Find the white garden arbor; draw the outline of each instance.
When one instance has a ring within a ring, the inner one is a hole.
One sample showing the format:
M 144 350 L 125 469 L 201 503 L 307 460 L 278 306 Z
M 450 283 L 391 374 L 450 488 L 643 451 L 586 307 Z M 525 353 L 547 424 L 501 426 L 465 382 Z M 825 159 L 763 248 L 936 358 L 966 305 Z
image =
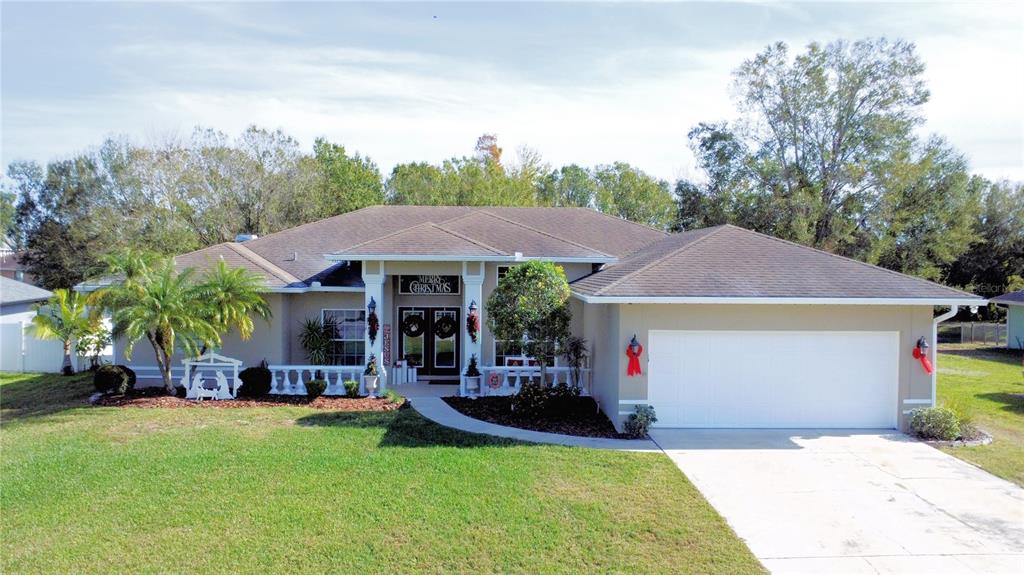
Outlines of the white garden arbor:
M 184 374 L 180 382 L 186 390 L 186 398 L 201 400 L 205 398 L 221 400 L 235 398 L 242 383 L 239 377 L 239 369 L 243 362 L 238 360 L 220 355 L 210 351 L 198 357 L 183 359 Z M 230 381 L 228 378 L 227 373 L 230 373 Z

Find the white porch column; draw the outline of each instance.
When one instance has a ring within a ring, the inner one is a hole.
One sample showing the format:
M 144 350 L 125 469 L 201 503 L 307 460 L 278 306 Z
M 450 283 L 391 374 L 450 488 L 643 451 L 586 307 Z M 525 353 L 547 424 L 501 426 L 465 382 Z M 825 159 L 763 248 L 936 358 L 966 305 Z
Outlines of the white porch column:
M 463 302 L 461 315 L 463 324 L 460 328 L 463 334 L 462 361 L 460 376 L 464 373 L 472 354 L 477 356 L 478 365 L 482 365 L 483 359 L 481 353 L 483 337 L 483 311 L 484 305 L 482 293 L 482 287 L 485 275 L 485 264 L 481 262 L 463 262 Z M 477 336 L 477 341 L 473 342 L 466 330 L 466 318 L 469 312 L 469 307 L 474 301 L 477 307 L 477 314 L 481 324 Z
M 362 278 L 365 284 L 364 301 L 364 309 L 369 317 L 369 307 L 372 300 L 375 304 L 378 320 L 383 317 L 385 308 L 383 293 L 383 286 L 385 278 L 383 262 L 377 261 L 363 261 Z M 364 333 L 365 349 L 364 366 L 369 360 L 371 353 L 376 358 L 378 370 L 380 375 L 378 393 L 382 393 L 385 389 L 387 371 L 383 363 L 382 351 L 383 347 L 382 321 L 380 321 L 381 327 L 376 335 L 376 339 L 371 343 L 368 330 Z

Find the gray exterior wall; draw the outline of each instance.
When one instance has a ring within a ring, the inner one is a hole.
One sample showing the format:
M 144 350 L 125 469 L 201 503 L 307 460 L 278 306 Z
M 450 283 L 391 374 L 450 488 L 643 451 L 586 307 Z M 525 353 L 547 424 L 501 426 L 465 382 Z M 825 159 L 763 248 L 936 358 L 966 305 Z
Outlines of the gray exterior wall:
M 1007 326 L 1007 347 L 1013 349 L 1024 349 L 1024 305 L 1008 305 Z
M 608 332 L 605 346 L 595 348 L 595 365 L 601 365 L 602 390 L 608 388 L 610 384 L 602 380 L 610 374 L 619 392 L 618 401 L 647 400 L 647 353 L 641 359 L 644 375 L 631 377 L 626 375 L 627 361 L 624 349 L 634 333 L 645 349 L 649 349 L 648 332 L 652 330 L 783 330 L 806 331 L 899 331 L 899 393 L 900 427 L 905 428 L 903 399 L 931 399 L 931 378 L 911 355 L 916 340 L 922 336 L 931 341 L 932 325 L 932 306 L 785 305 L 698 305 L 676 304 L 602 304 L 617 309 L 604 320 L 599 313 L 595 316 L 596 326 L 587 325 L 587 330 L 597 342 L 603 325 Z M 625 415 L 611 416 L 617 411 L 632 412 L 633 404 L 621 404 L 615 411 L 603 402 L 602 407 L 619 428 Z M 935 346 L 932 340 L 930 352 L 934 355 Z M 598 357 L 607 352 L 611 358 Z

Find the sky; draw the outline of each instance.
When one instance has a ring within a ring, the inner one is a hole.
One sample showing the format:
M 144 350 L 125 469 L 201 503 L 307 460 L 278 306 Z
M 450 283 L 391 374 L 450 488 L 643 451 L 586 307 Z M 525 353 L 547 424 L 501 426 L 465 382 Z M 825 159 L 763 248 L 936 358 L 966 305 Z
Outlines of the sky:
M 665 180 L 700 177 L 686 135 L 697 122 L 734 119 L 731 71 L 771 43 L 782 41 L 799 50 L 809 42 L 884 36 L 914 41 L 927 67 L 925 75 L 931 94 L 921 135 L 941 134 L 966 155 L 973 171 L 993 179 L 1024 179 L 1024 2 L 800 3 L 455 3 L 22 3 L 0 2 L 0 146 L 2 164 L 21 159 L 47 162 L 96 146 L 107 136 L 122 135 L 142 144 L 189 136 L 197 125 L 237 135 L 250 124 L 285 130 L 308 151 L 319 135 L 373 159 L 386 176 L 395 164 L 469 155 L 479 134 L 494 133 L 507 153 L 528 145 L 554 167 L 571 163 L 589 166 L 623 160 Z

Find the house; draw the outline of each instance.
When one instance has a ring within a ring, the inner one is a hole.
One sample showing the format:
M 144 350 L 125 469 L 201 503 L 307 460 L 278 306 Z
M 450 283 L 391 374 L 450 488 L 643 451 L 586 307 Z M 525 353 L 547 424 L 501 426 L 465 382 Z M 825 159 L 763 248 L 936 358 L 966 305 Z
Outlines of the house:
M 11 371 L 16 372 L 33 371 L 46 372 L 59 371 L 63 360 L 63 349 L 60 342 L 38 340 L 26 332 L 35 314 L 35 306 L 49 299 L 53 292 L 4 276 L 0 276 L 0 371 Z
M 1007 306 L 1007 347 L 1011 349 L 1024 349 L 1024 290 L 1004 294 L 991 299 L 990 302 Z
M 13 243 L 5 236 L 0 241 L 0 277 L 5 277 L 23 282 L 32 282 L 32 277 L 26 271 L 25 266 L 19 261 L 22 253 L 16 250 Z
M 913 354 L 919 341 L 930 346 L 922 352 L 934 362 L 936 324 L 952 312 L 935 317 L 935 307 L 979 306 L 986 301 L 971 294 L 729 225 L 672 234 L 582 208 L 538 208 L 375 206 L 242 242 L 219 244 L 175 258 L 178 266 L 206 267 L 219 258 L 265 277 L 274 321 L 259 325 L 252 340 L 242 343 L 233 335 L 224 340 L 223 353 L 252 365 L 264 359 L 282 373 L 308 362 L 298 339 L 303 318 L 329 318 L 338 324 L 331 362 L 357 370 L 371 353 L 388 369 L 401 357 L 418 366 L 419 381 L 456 381 L 472 354 L 478 357 L 484 373 L 505 377 L 526 361 L 514 342 L 495 341 L 487 329 L 484 302 L 509 267 L 534 258 L 561 264 L 571 283 L 572 331 L 590 342 L 590 392 L 617 426 L 639 404 L 653 404 L 661 427 L 895 428 L 903 424 L 910 409 L 935 403 L 935 378 Z M 475 342 L 467 335 L 466 312 L 479 308 L 481 332 Z M 631 374 L 626 348 L 634 338 L 642 348 L 637 359 L 641 374 Z M 380 331 L 372 341 L 366 325 L 370 308 L 379 316 Z M 152 363 L 145 343 L 138 346 L 133 363 Z

